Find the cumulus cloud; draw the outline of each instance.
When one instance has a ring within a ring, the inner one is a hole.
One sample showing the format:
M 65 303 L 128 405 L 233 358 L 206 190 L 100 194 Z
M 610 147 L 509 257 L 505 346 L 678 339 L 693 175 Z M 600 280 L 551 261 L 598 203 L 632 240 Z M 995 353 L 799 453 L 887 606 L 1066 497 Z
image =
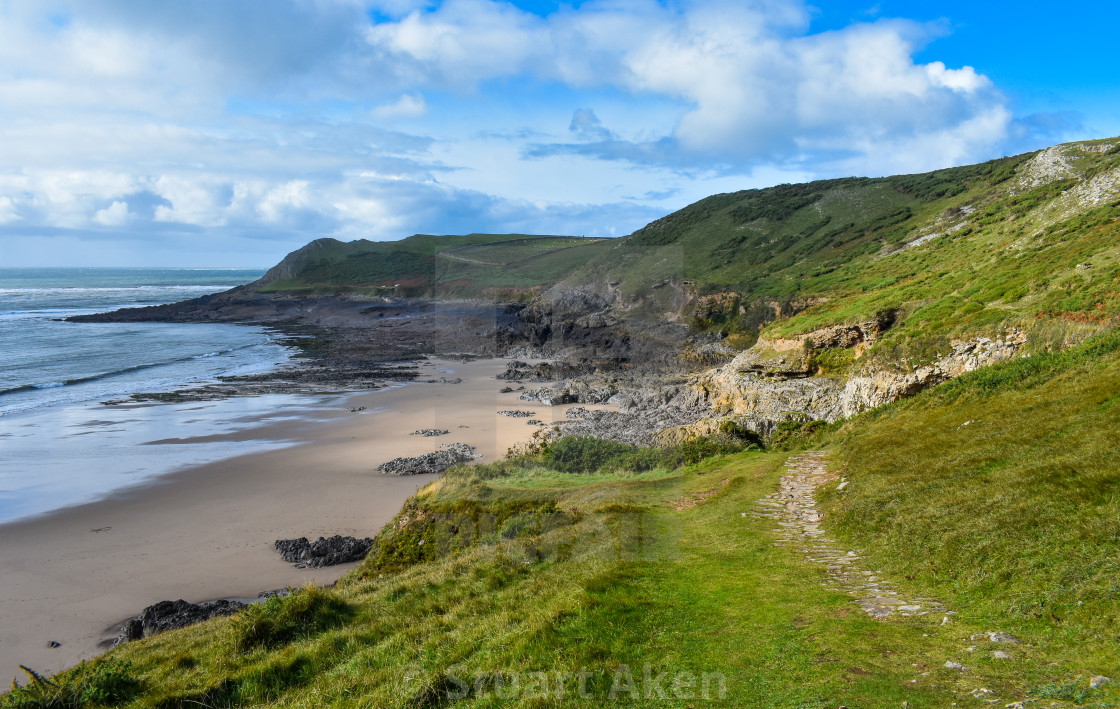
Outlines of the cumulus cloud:
M 599 145 L 537 144 L 526 153 L 531 156 L 572 153 L 647 163 L 661 154 L 663 163 L 716 161 L 742 167 L 762 161 L 817 161 L 844 145 L 843 153 L 861 158 L 878 143 L 896 151 L 884 165 L 910 164 L 915 171 L 981 155 L 1007 136 L 1011 116 L 1002 93 L 972 67 L 948 68 L 942 62 L 916 63 L 912 56 L 942 29 L 898 19 L 856 24 L 837 31 L 805 35 L 809 16 L 800 2 L 695 3 L 673 8 L 649 1 L 591 3 L 543 19 L 494 0 L 454 0 L 430 12 L 416 11 L 399 22 L 379 25 L 368 34 L 370 43 L 412 68 L 414 80 L 435 86 L 450 81 L 478 83 L 523 72 L 577 86 L 606 86 L 637 94 L 654 94 L 679 100 L 685 108 L 669 138 L 673 141 L 621 141 L 595 119 L 594 136 L 586 130 L 595 114 L 577 112 L 571 125 L 582 140 L 596 139 Z M 498 32 L 498 49 L 475 61 L 464 61 Z
M 1016 120 L 998 88 L 978 70 L 913 57 L 944 28 L 888 18 L 814 34 L 810 9 L 802 0 L 591 0 L 540 16 L 502 0 L 204 0 L 185 4 L 124 0 L 7 0 L 0 10 L 0 240 L 36 244 L 56 233 L 166 240 L 186 250 L 230 234 L 247 243 L 291 242 L 323 236 L 393 238 L 419 231 L 513 230 L 623 234 L 688 199 L 777 180 L 923 170 L 995 156 L 1005 140 L 1045 132 L 1053 138 L 1074 121 L 1045 116 Z M 387 126 L 423 126 L 422 136 Z
M 21 219 L 15 204 L 13 200 L 9 197 L 4 196 L 0 196 L 0 224 L 10 223 Z
M 129 211 L 127 202 L 122 201 L 114 201 L 110 206 L 96 212 L 92 220 L 101 225 L 111 227 L 124 225 L 132 216 Z

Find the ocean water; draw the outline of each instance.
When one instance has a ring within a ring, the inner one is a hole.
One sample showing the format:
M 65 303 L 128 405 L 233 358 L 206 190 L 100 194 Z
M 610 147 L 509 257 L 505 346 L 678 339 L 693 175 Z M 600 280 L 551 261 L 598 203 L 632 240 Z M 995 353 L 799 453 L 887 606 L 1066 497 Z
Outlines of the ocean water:
M 140 391 L 167 390 L 180 385 L 212 380 L 217 376 L 265 371 L 288 359 L 288 353 L 271 334 L 260 328 L 221 324 L 111 323 L 73 323 L 60 321 L 67 316 L 179 301 L 221 291 L 257 279 L 264 271 L 233 269 L 0 269 L 0 416 L 35 408 L 118 397 Z
M 70 323 L 59 320 L 65 316 L 177 301 L 223 290 L 257 279 L 263 271 L 172 269 L 0 269 L 0 524 L 103 498 L 175 470 L 232 456 L 297 443 L 280 423 L 297 419 L 304 431 L 345 411 L 343 396 L 266 395 L 207 402 L 106 406 L 98 402 L 142 391 L 164 391 L 213 380 L 216 376 L 266 371 L 288 360 L 291 353 L 263 328 L 222 324 L 104 323 Z

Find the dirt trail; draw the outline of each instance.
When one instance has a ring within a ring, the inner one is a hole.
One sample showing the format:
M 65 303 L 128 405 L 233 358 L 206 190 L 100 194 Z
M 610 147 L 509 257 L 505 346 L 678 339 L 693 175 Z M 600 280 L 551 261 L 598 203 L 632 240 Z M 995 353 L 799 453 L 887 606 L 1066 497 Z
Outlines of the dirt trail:
M 781 478 L 779 489 L 758 502 L 757 516 L 776 520 L 781 535 L 777 544 L 793 546 L 810 561 L 823 566 L 827 572 L 827 585 L 854 596 L 858 605 L 873 618 L 884 619 L 896 614 L 903 616 L 920 616 L 932 613 L 952 614 L 938 601 L 922 598 L 903 598 L 872 571 L 866 569 L 855 551 L 845 551 L 820 528 L 821 515 L 816 506 L 815 491 L 823 485 L 837 482 L 837 475 L 828 472 L 823 452 L 807 452 L 787 460 L 787 474 Z

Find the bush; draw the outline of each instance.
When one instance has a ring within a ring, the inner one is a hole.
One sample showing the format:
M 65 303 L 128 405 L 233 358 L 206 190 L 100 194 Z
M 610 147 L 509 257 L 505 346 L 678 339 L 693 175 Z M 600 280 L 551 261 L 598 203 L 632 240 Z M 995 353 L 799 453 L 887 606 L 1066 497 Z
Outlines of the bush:
M 274 596 L 262 602 L 250 605 L 236 616 L 233 624 L 238 648 L 243 651 L 258 647 L 273 647 L 290 642 L 298 638 L 306 637 L 339 624 L 352 613 L 352 609 L 328 590 L 310 585 L 285 597 Z
M 807 439 L 811 437 L 828 426 L 828 422 L 821 420 L 810 420 L 797 419 L 783 422 L 778 425 L 771 439 L 771 445 L 776 448 L 786 449 L 795 447 L 803 443 Z
M 741 441 L 750 446 L 756 447 L 762 449 L 764 445 L 762 438 L 758 433 L 733 420 L 722 421 L 719 427 L 719 433 L 734 440 Z
M 557 470 L 569 473 L 589 473 L 611 466 L 623 465 L 625 459 L 639 451 L 636 447 L 614 441 L 587 436 L 568 436 L 551 443 L 544 453 L 544 460 Z
M 43 677 L 29 668 L 20 666 L 29 677 L 31 682 L 21 688 L 13 679 L 11 692 L 0 700 L 0 705 L 6 709 L 38 709 L 42 708 L 75 709 L 92 706 L 108 706 L 121 704 L 133 699 L 140 690 L 140 682 L 131 675 L 131 663 L 116 659 L 105 659 L 91 663 L 82 662 L 78 667 L 50 678 Z

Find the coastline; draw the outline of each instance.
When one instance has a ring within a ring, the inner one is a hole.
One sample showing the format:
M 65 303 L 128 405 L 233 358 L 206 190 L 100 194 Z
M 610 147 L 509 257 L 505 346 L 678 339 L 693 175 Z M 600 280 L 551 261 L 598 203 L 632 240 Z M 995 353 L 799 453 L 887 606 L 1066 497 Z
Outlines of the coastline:
M 274 539 L 335 534 L 373 537 L 416 490 L 439 476 L 391 477 L 375 472 L 377 465 L 398 456 L 411 456 L 435 450 L 441 443 L 462 442 L 476 447 L 483 463 L 499 459 L 514 444 L 527 440 L 537 428 L 520 419 L 496 415 L 500 409 L 531 409 L 542 422 L 562 421 L 569 406 L 552 407 L 518 400 L 518 392 L 498 393 L 507 360 L 497 358 L 468 361 L 430 360 L 421 370 L 449 378 L 447 383 L 416 383 L 350 395 L 343 405 L 364 411 L 307 427 L 297 420 L 273 423 L 298 441 L 294 446 L 238 456 L 164 475 L 97 501 L 0 526 L 0 678 L 17 675 L 19 663 L 50 674 L 99 654 L 122 622 L 156 601 L 182 598 L 191 602 L 234 597 L 254 597 L 260 592 L 291 585 L 331 583 L 354 567 L 355 563 L 320 569 L 297 569 L 282 560 L 272 547 Z M 420 428 L 447 428 L 449 435 L 428 438 L 408 434 Z M 237 436 L 264 435 L 251 428 Z

